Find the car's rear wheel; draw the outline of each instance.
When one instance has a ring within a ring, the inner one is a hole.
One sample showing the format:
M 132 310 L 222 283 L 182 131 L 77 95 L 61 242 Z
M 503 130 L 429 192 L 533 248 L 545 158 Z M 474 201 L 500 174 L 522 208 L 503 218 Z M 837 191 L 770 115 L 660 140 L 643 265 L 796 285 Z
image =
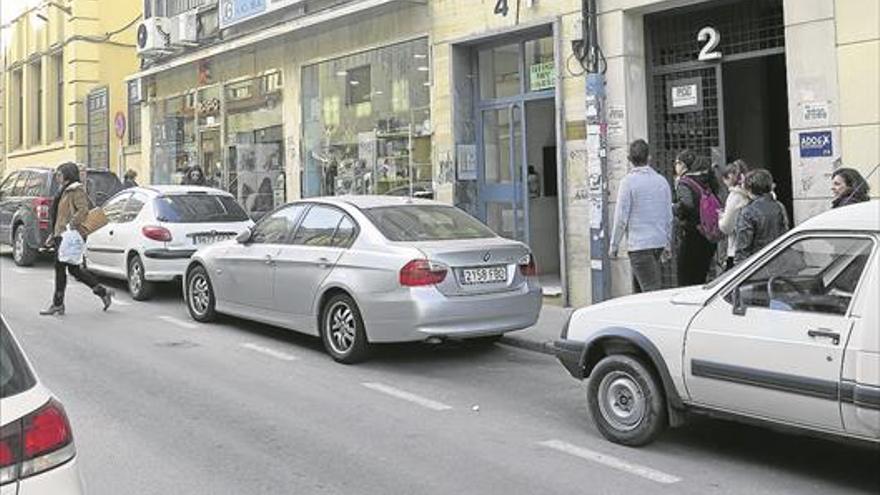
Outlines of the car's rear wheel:
M 655 375 L 645 363 L 635 356 L 621 355 L 610 355 L 601 360 L 592 371 L 588 385 L 587 398 L 588 406 L 594 422 L 602 435 L 612 442 L 630 446 L 639 446 L 651 443 L 667 426 L 667 416 L 664 393 Z
M 25 227 L 20 225 L 15 230 L 13 234 L 13 259 L 17 266 L 31 266 L 36 259 L 38 252 L 28 245 L 25 234 L 26 234 Z
M 212 285 L 206 269 L 202 266 L 197 266 L 190 271 L 186 280 L 186 300 L 189 313 L 194 320 L 201 322 L 212 322 L 216 317 L 215 304 L 216 300 Z
M 129 260 L 127 278 L 129 291 L 133 299 L 140 301 L 147 300 L 151 298 L 154 292 L 154 284 L 146 280 L 145 270 L 144 265 L 139 255 L 134 255 Z
M 321 319 L 321 334 L 324 346 L 330 356 L 339 363 L 352 364 L 362 361 L 368 357 L 370 348 L 361 314 L 354 300 L 348 294 L 338 294 L 331 297 L 323 307 Z

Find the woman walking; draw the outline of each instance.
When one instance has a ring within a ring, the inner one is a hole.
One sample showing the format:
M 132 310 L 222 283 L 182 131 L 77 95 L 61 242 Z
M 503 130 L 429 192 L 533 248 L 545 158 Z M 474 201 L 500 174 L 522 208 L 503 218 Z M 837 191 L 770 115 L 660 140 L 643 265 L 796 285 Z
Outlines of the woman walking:
M 697 157 L 695 153 L 689 150 L 681 151 L 675 161 L 676 182 L 675 189 L 676 201 L 673 208 L 675 216 L 678 221 L 677 237 L 678 241 L 677 260 L 677 273 L 679 286 L 686 286 L 704 284 L 717 246 L 715 242 L 709 240 L 698 228 L 701 224 L 701 199 L 704 193 L 710 193 L 717 196 L 717 180 L 712 173 L 709 160 L 704 157 Z
M 737 160 L 721 168 L 720 175 L 728 190 L 728 194 L 724 209 L 719 218 L 719 228 L 725 234 L 727 243 L 725 270 L 731 269 L 734 265 L 734 259 L 736 250 L 735 235 L 736 221 L 740 210 L 748 204 L 750 200 L 748 193 L 743 187 L 746 174 L 750 171 L 745 160 Z
M 870 186 L 867 182 L 857 170 L 850 168 L 841 168 L 834 171 L 832 175 L 832 184 L 831 188 L 834 198 L 832 204 L 832 208 L 836 208 L 852 204 L 868 201 L 869 199 Z
M 109 308 L 112 302 L 113 291 L 99 284 L 95 276 L 80 266 L 61 262 L 58 258 L 62 235 L 69 228 L 83 233 L 82 224 L 89 212 L 89 200 L 84 188 L 79 181 L 79 170 L 76 164 L 68 162 L 58 166 L 56 174 L 61 185 L 52 205 L 52 230 L 53 234 L 47 241 L 47 245 L 54 245 L 56 249 L 55 262 L 55 288 L 52 304 L 46 309 L 40 312 L 41 315 L 63 315 L 65 311 L 64 299 L 67 282 L 68 271 L 73 277 L 91 288 L 93 293 L 101 299 L 105 311 Z

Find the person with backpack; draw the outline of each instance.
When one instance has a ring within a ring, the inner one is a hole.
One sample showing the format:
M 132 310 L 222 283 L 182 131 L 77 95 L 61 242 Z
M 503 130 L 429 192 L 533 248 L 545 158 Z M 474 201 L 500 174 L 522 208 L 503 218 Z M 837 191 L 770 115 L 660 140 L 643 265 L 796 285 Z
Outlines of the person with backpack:
M 639 138 L 630 145 L 628 158 L 634 167 L 623 180 L 619 189 L 610 249 L 611 258 L 616 258 L 624 232 L 628 238 L 628 253 L 634 281 L 634 289 L 636 293 L 662 289 L 662 262 L 670 256 L 671 244 L 672 210 L 671 192 L 668 181 L 649 165 L 649 148 L 647 142 Z
M 774 184 L 772 175 L 767 170 L 759 169 L 747 174 L 744 183 L 745 188 L 751 199 L 748 205 L 742 208 L 736 222 L 735 256 L 734 262 L 738 264 L 762 249 L 790 229 L 788 216 L 783 205 L 774 198 L 772 193 Z
M 692 150 L 684 150 L 678 154 L 675 163 L 676 177 L 674 213 L 678 223 L 677 235 L 678 247 L 676 259 L 678 282 L 680 286 L 705 284 L 718 242 L 724 237 L 719 227 L 719 215 L 722 205 L 717 195 L 718 186 L 708 158 L 697 156 Z

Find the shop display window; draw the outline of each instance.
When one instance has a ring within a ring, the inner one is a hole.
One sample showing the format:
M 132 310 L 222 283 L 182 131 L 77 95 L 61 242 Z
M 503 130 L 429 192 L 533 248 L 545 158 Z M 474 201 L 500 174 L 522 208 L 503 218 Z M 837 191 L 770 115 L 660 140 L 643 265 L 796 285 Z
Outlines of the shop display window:
M 196 96 L 194 92 L 190 92 L 155 101 L 151 105 L 151 133 L 152 137 L 151 156 L 152 184 L 179 184 L 186 170 L 197 163 L 197 155 L 195 125 L 195 117 L 196 111 L 195 104 Z
M 363 52 L 305 67 L 302 74 L 303 114 L 303 172 L 302 191 L 304 197 L 351 194 L 386 194 L 427 197 L 432 196 L 430 89 L 430 73 L 429 46 L 426 38 Z

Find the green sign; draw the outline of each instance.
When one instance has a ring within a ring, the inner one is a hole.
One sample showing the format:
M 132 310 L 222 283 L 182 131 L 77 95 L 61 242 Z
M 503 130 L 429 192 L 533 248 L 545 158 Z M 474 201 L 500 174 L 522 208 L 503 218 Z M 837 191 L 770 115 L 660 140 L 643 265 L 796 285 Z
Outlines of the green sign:
M 556 73 L 555 64 L 552 60 L 547 62 L 541 63 L 531 65 L 529 69 L 530 81 L 530 91 L 536 91 L 550 89 L 555 87 Z

